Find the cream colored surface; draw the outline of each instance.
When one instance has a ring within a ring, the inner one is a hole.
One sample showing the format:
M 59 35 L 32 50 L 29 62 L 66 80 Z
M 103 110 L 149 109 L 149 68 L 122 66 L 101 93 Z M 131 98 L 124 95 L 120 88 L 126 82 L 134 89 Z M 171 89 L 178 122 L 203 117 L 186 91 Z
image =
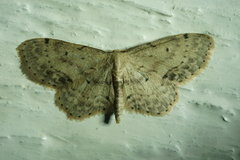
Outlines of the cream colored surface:
M 47 160 L 64 159 L 129 159 L 133 160 L 146 159 L 193 159 L 236 160 L 240 159 L 239 135 L 240 113 L 239 99 L 240 81 L 239 73 L 240 27 L 239 7 L 240 3 L 238 0 L 186 1 L 157 1 L 153 0 L 145 1 L 140 0 L 132 1 L 112 1 L 108 0 L 72 1 L 60 0 L 56 1 L 42 0 L 37 1 L 17 0 L 8 1 L 2 0 L 0 4 L 0 35 L 1 40 L 0 47 L 0 109 L 0 159 L 20 160 L 25 159 Z M 141 115 L 124 113 L 120 124 L 111 123 L 107 125 L 102 124 L 103 116 L 96 116 L 81 122 L 69 121 L 63 113 L 54 106 L 54 96 L 55 92 L 33 83 L 22 74 L 18 57 L 15 50 L 20 43 L 28 39 L 49 37 L 105 50 L 113 50 L 118 49 L 122 50 L 157 40 L 157 39 L 182 33 L 203 33 L 212 36 L 215 41 L 215 49 L 208 66 L 201 75 L 185 85 L 179 88 L 179 102 L 167 116 L 161 117 L 146 117 Z

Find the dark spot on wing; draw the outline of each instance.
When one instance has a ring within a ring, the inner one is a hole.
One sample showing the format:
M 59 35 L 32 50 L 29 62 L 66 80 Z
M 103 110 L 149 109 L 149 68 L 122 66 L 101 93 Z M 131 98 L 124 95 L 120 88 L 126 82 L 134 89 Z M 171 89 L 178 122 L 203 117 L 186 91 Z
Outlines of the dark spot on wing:
M 46 72 L 48 75 L 52 75 L 54 73 L 52 71 L 48 70 Z
M 80 48 L 76 48 L 80 51 L 87 46 L 84 46 Z
M 57 80 L 59 81 L 63 84 L 65 84 L 66 83 L 65 78 L 61 77 Z
M 156 47 L 156 45 L 154 45 L 150 44 L 151 47 Z
M 49 39 L 47 38 L 45 38 L 45 44 L 48 44 L 49 43 Z
M 69 82 L 73 82 L 72 81 L 70 78 L 66 80 Z
M 184 34 L 184 38 L 186 39 L 190 38 L 188 36 L 188 34 Z

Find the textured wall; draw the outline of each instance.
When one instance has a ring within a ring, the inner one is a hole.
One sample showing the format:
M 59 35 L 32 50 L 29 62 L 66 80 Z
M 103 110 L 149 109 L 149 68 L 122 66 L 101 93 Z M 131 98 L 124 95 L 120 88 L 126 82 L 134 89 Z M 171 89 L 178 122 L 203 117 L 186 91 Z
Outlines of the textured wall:
M 207 159 L 221 160 L 240 159 L 240 137 L 239 133 L 240 113 L 240 87 L 239 64 L 240 36 L 240 0 L 204 0 L 200 1 L 194 0 L 169 1 L 143 0 L 128 1 L 120 0 L 91 0 L 87 2 L 83 0 L 51 0 L 28 1 L 24 0 L 1 0 L 0 5 L 0 107 L 0 160 L 43 159 L 51 160 L 58 159 L 137 159 L 194 159 L 198 160 Z M 112 119 L 110 125 L 103 125 L 103 116 L 96 116 L 81 122 L 70 121 L 54 104 L 54 91 L 38 86 L 25 78 L 19 68 L 19 61 L 15 48 L 22 42 L 28 39 L 46 37 L 58 39 L 90 46 L 104 50 L 124 49 L 155 40 L 164 37 L 182 33 L 203 33 L 208 34 L 214 38 L 216 47 L 208 67 L 200 76 L 180 88 L 180 101 L 166 117 L 148 117 L 140 115 L 124 113 L 120 124 L 116 124 Z

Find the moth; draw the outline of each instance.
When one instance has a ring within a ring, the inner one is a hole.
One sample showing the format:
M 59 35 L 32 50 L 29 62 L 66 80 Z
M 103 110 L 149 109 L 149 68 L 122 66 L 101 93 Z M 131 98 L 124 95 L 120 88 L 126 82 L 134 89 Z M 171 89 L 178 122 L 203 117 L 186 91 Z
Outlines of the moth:
M 179 97 L 178 92 L 178 86 L 182 85 L 191 80 L 202 72 L 207 66 L 214 48 L 214 41 L 212 37 L 205 34 L 191 33 L 187 33 L 164 38 L 124 50 L 114 50 L 110 52 L 78 44 L 71 43 L 55 39 L 45 38 L 39 38 L 27 40 L 21 43 L 16 49 L 21 63 L 20 67 L 22 72 L 30 80 L 45 87 L 56 90 L 55 99 L 55 103 L 58 108 L 65 113 L 69 119 L 82 120 L 98 114 L 105 114 L 105 123 L 109 122 L 111 115 L 115 114 L 116 123 L 120 122 L 122 113 L 125 110 L 131 113 L 137 113 L 145 115 L 158 116 L 162 116 L 169 113 L 173 105 L 177 103 Z

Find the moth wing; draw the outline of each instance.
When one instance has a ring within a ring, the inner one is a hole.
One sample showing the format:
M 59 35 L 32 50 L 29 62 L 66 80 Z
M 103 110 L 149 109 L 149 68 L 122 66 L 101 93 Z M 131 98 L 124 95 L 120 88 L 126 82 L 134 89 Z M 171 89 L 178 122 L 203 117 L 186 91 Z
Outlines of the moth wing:
M 54 39 L 42 38 L 36 39 L 31 39 L 24 42 L 20 44 L 17 48 L 18 56 L 20 57 L 21 65 L 20 67 L 23 73 L 32 81 L 38 84 L 55 89 L 61 86 L 66 84 L 71 83 L 77 79 L 79 79 L 87 73 L 92 72 L 98 68 L 103 67 L 109 59 L 109 55 L 105 52 L 101 50 L 81 45 Z
M 40 38 L 36 39 L 31 39 L 24 42 L 17 47 L 18 55 L 20 58 L 21 64 L 20 68 L 27 78 L 36 83 L 51 88 L 56 89 L 55 99 L 55 103 L 59 108 L 61 110 L 65 112 L 70 119 L 78 119 L 82 120 L 88 117 L 98 114 L 112 112 L 113 108 L 114 94 L 112 82 L 112 72 L 113 62 L 110 54 L 101 50 L 85 46 L 48 38 Z
M 112 65 L 107 68 L 101 68 L 97 71 L 88 75 L 87 80 L 84 76 L 79 79 L 68 85 L 66 85 L 57 90 L 57 92 L 55 95 L 55 103 L 60 109 L 66 113 L 69 119 L 75 119 L 82 120 L 98 114 L 106 114 L 113 113 L 114 101 L 114 91 L 112 83 Z
M 153 72 L 159 75 L 163 79 L 167 79 L 177 84 L 182 84 L 190 80 L 201 73 L 207 66 L 211 55 L 214 48 L 214 42 L 213 38 L 207 35 L 203 34 L 187 33 L 189 34 L 183 34 L 172 36 L 166 38 L 160 39 L 156 41 L 131 48 L 127 50 L 128 54 L 128 62 L 138 70 L 142 72 Z
M 133 67 L 129 67 L 127 66 L 124 71 L 124 85 L 123 89 L 125 105 L 125 109 L 130 112 L 134 113 L 138 113 L 146 115 L 158 116 L 162 116 L 170 112 L 172 107 L 178 100 L 178 87 L 173 83 L 167 79 L 163 79 L 157 74 L 152 73 L 142 72 L 138 70 Z

